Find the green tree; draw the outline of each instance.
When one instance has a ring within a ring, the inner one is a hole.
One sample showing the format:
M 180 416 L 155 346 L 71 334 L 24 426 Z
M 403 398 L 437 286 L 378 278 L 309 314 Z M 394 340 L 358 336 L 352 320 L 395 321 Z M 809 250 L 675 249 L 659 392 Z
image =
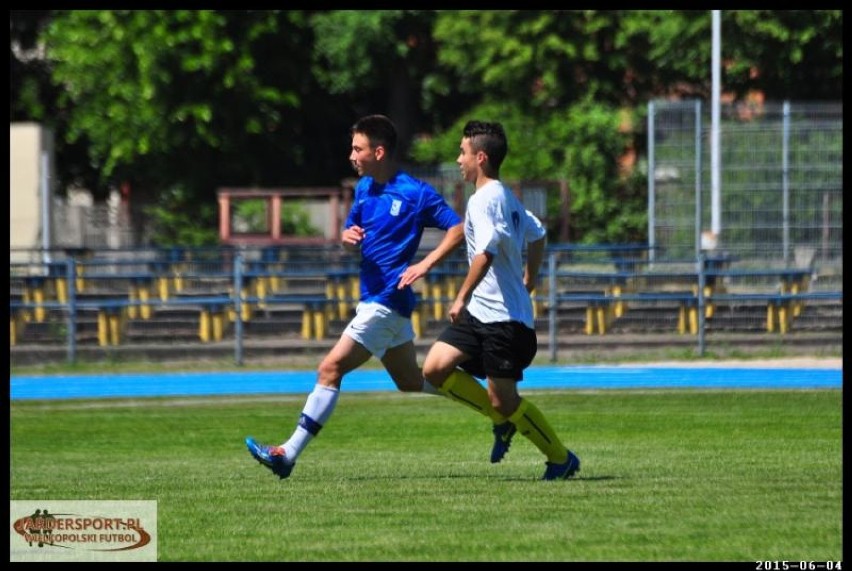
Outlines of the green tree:
M 338 182 L 348 170 L 342 136 L 333 155 L 325 151 L 329 144 L 324 132 L 342 132 L 349 119 L 341 119 L 334 98 L 323 94 L 304 72 L 309 68 L 312 40 L 305 13 L 297 11 L 73 11 L 56 13 L 44 35 L 53 78 L 63 91 L 59 104 L 71 110 L 65 137 L 71 142 L 87 139 L 90 162 L 101 172 L 101 187 L 127 180 L 133 186 L 133 204 L 173 204 L 168 188 L 178 187 L 197 225 L 216 228 L 216 218 L 200 205 L 216 204 L 215 189 L 222 186 L 277 186 Z
M 193 164 L 210 168 L 209 153 L 227 154 L 235 149 L 251 148 L 253 140 L 281 128 L 282 109 L 299 107 L 299 93 L 285 80 L 275 78 L 275 64 L 267 62 L 260 73 L 257 68 L 257 52 L 263 52 L 265 39 L 280 34 L 280 22 L 275 12 L 244 12 L 238 18 L 211 11 L 72 11 L 56 15 L 45 34 L 54 80 L 64 88 L 62 103 L 74 107 L 67 135 L 70 142 L 88 136 L 92 161 L 98 165 L 104 177 L 131 177 L 145 189 L 180 180 L 206 179 L 202 169 L 186 168 Z M 258 167 L 253 156 L 247 156 L 241 173 L 250 175 Z
M 55 130 L 60 171 L 65 179 L 98 176 L 95 189 L 103 195 L 109 185 L 130 181 L 134 199 L 163 207 L 175 207 L 175 187 L 191 222 L 215 229 L 215 188 L 222 186 L 282 186 L 336 184 L 348 174 L 348 126 L 363 113 L 384 112 L 398 120 L 403 141 L 418 138 L 415 156 L 439 164 L 455 157 L 461 123 L 475 116 L 506 121 L 515 150 L 506 166 L 506 175 L 540 180 L 569 176 L 577 226 L 589 224 L 582 237 L 598 237 L 591 228 L 605 228 L 609 239 L 631 233 L 645 208 L 634 198 L 638 181 L 615 168 L 623 150 L 636 150 L 641 158 L 646 138 L 640 118 L 649 99 L 672 96 L 710 98 L 711 18 L 710 10 L 545 10 L 211 11 L 179 10 L 10 12 L 10 119 L 42 121 Z M 756 88 L 770 100 L 840 99 L 842 94 L 842 11 L 833 10 L 793 11 L 722 11 L 723 88 L 739 97 Z M 617 197 L 615 212 L 602 205 L 598 191 Z M 47 58 L 26 59 L 22 54 L 38 52 L 42 45 Z M 583 208 L 591 208 L 596 218 L 586 218 Z M 213 216 L 198 207 L 212 204 Z
M 515 11 L 440 11 L 433 33 L 440 47 L 437 58 L 440 69 L 426 85 L 439 97 L 457 92 L 475 96 L 476 102 L 461 116 L 503 121 L 520 146 L 524 167 L 507 165 L 503 175 L 537 179 L 566 177 L 572 191 L 573 231 L 585 241 L 614 241 L 644 235 L 645 185 L 641 168 L 626 175 L 616 167 L 625 152 L 643 153 L 647 138 L 641 118 L 650 99 L 672 96 L 710 98 L 712 25 L 711 11 L 615 11 L 575 10 Z M 820 95 L 839 99 L 842 85 L 842 20 L 838 12 L 825 11 L 799 18 L 796 12 L 733 12 L 723 12 L 724 88 L 742 96 L 751 89 L 764 89 L 767 97 L 812 97 L 817 90 L 808 86 L 796 87 L 811 65 L 822 61 Z M 456 155 L 449 147 L 460 134 L 461 119 L 448 127 L 449 139 L 440 132 L 420 140 L 415 155 L 423 160 L 444 161 Z M 753 50 L 750 44 L 766 41 L 768 46 L 789 40 L 774 63 L 771 48 Z M 752 70 L 771 69 L 776 80 L 761 79 Z M 830 38 L 824 46 L 814 39 L 822 35 Z M 527 120 L 517 120 L 516 113 L 526 114 Z M 631 126 L 625 137 L 624 126 Z
M 401 157 L 406 155 L 413 133 L 421 126 L 421 106 L 424 77 L 434 65 L 436 47 L 432 38 L 432 28 L 435 17 L 434 11 L 409 10 L 377 10 L 373 11 L 340 10 L 315 13 L 310 18 L 315 38 L 312 71 L 320 84 L 333 94 L 363 94 L 356 106 L 359 115 L 383 112 L 395 121 L 399 133 Z
M 199 224 L 199 219 L 204 220 L 214 219 L 217 214 L 215 204 L 206 202 L 198 204 L 187 191 L 179 186 L 173 186 L 158 193 L 156 203 L 143 208 L 152 221 L 148 226 L 152 245 L 163 247 L 171 246 L 180 247 L 197 247 L 214 246 L 219 242 L 218 229 L 215 225 Z
M 439 136 L 417 140 L 413 152 L 415 158 L 423 162 L 450 162 L 457 156 L 464 125 L 469 118 L 501 122 L 507 132 L 510 151 L 501 169 L 501 179 L 511 184 L 533 181 L 566 180 L 570 185 L 572 220 L 570 238 L 589 242 L 631 242 L 644 240 L 646 236 L 645 182 L 640 171 L 624 173 L 619 170 L 620 158 L 631 143 L 632 134 L 623 129 L 623 113 L 611 106 L 586 100 L 562 110 L 555 110 L 546 117 L 534 119 L 529 115 L 506 103 L 489 102 L 479 105 Z M 548 200 L 548 212 L 554 217 L 559 211 L 559 196 L 551 191 Z M 555 237 L 556 225 L 551 225 L 551 237 Z
M 481 83 L 481 101 L 443 135 L 419 140 L 415 155 L 422 160 L 445 160 L 456 155 L 461 128 L 468 118 L 501 121 L 507 129 L 512 150 L 500 175 L 507 180 L 567 180 L 571 190 L 572 236 L 588 241 L 631 241 L 644 238 L 644 209 L 635 207 L 643 198 L 639 180 L 619 172 L 620 157 L 636 144 L 637 132 L 624 131 L 625 114 L 630 125 L 630 112 L 621 107 L 630 103 L 618 87 L 633 54 L 610 54 L 603 47 L 612 46 L 623 18 L 618 12 L 471 12 L 441 12 L 434 34 L 442 44 L 439 60 L 453 74 L 463 77 L 458 90 L 476 90 Z M 558 212 L 558 196 L 551 194 L 549 210 Z M 472 29 L 482 30 L 481 34 L 464 33 Z
M 725 86 L 741 97 L 749 90 L 762 90 L 770 100 L 785 100 L 800 101 L 829 100 L 836 101 L 842 99 L 843 71 L 843 23 L 842 10 L 736 10 L 722 12 L 723 55 L 726 61 Z
M 38 37 L 41 30 L 49 19 L 50 10 L 12 10 L 10 14 L 10 44 L 9 57 L 10 79 L 10 121 L 27 120 L 42 120 L 47 115 L 46 110 L 51 101 L 55 99 L 55 93 L 51 93 L 50 70 L 39 53 Z

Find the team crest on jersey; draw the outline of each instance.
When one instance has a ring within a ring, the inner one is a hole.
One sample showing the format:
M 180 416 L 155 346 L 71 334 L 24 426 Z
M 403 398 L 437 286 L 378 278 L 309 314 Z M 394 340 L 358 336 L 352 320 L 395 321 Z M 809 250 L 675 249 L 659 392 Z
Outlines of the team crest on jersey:
M 391 206 L 390 213 L 392 216 L 396 216 L 399 214 L 402 204 L 400 200 L 393 200 Z

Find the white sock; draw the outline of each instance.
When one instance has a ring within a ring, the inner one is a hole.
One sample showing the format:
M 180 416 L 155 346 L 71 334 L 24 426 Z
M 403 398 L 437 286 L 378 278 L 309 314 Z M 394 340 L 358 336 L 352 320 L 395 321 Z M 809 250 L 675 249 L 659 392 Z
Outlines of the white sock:
M 283 444 L 288 462 L 294 463 L 305 447 L 319 432 L 331 415 L 336 405 L 339 395 L 338 389 L 317 384 L 308 396 L 295 430 L 289 439 Z

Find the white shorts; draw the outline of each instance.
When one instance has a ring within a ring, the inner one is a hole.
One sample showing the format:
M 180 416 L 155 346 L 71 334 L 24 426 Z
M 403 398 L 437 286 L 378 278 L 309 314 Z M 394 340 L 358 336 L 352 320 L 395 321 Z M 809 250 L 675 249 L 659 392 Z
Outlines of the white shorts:
M 356 315 L 348 324 L 343 333 L 362 345 L 375 356 L 381 360 L 387 349 L 399 346 L 414 339 L 414 333 L 411 320 L 380 304 L 372 302 L 359 302 L 356 308 Z

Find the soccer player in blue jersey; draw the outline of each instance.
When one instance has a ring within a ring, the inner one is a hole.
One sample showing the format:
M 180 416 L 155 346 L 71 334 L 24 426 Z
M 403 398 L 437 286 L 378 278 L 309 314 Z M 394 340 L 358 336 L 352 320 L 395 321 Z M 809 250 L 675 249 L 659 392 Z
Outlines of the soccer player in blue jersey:
M 487 379 L 488 392 L 493 408 L 509 421 L 493 427 L 497 439 L 502 432 L 509 439 L 516 431 L 530 440 L 547 458 L 543 480 L 565 479 L 573 476 L 580 468 L 580 459 L 564 446 L 542 413 L 533 403 L 519 395 L 517 385 L 537 352 L 537 342 L 530 294 L 534 288 L 544 253 L 546 232 L 540 222 L 499 179 L 499 169 L 508 151 L 507 139 L 502 124 L 470 121 L 465 126 L 457 160 L 463 179 L 474 184 L 475 190 L 468 201 L 464 229 L 470 268 L 449 311 L 450 324 L 431 348 L 423 364 L 423 372 L 427 381 L 442 391 L 452 391 L 457 385 L 475 383 L 474 377 Z M 527 258 L 524 265 L 522 254 L 526 242 Z
M 474 381 L 451 392 L 439 391 L 424 381 L 416 356 L 411 315 L 416 303 L 412 285 L 460 244 L 464 237 L 463 222 L 434 188 L 398 169 L 394 156 L 397 139 L 395 126 L 386 116 L 372 115 L 361 118 L 352 128 L 351 163 L 361 178 L 355 188 L 352 207 L 341 236 L 344 247 L 353 251 L 360 249 L 360 299 L 354 316 L 335 345 L 318 366 L 317 383 L 307 399 L 295 429 L 290 438 L 280 446 L 261 445 L 249 436 L 245 442 L 252 456 L 282 479 L 289 476 L 298 457 L 329 419 L 336 405 L 343 376 L 365 363 L 373 355 L 380 359 L 400 391 L 443 394 L 476 410 L 496 422 L 506 422 L 491 406 L 486 390 Z M 425 227 L 438 228 L 447 231 L 438 245 L 419 262 L 412 264 Z M 500 439 L 491 454 L 502 456 L 508 447 L 505 439 Z

